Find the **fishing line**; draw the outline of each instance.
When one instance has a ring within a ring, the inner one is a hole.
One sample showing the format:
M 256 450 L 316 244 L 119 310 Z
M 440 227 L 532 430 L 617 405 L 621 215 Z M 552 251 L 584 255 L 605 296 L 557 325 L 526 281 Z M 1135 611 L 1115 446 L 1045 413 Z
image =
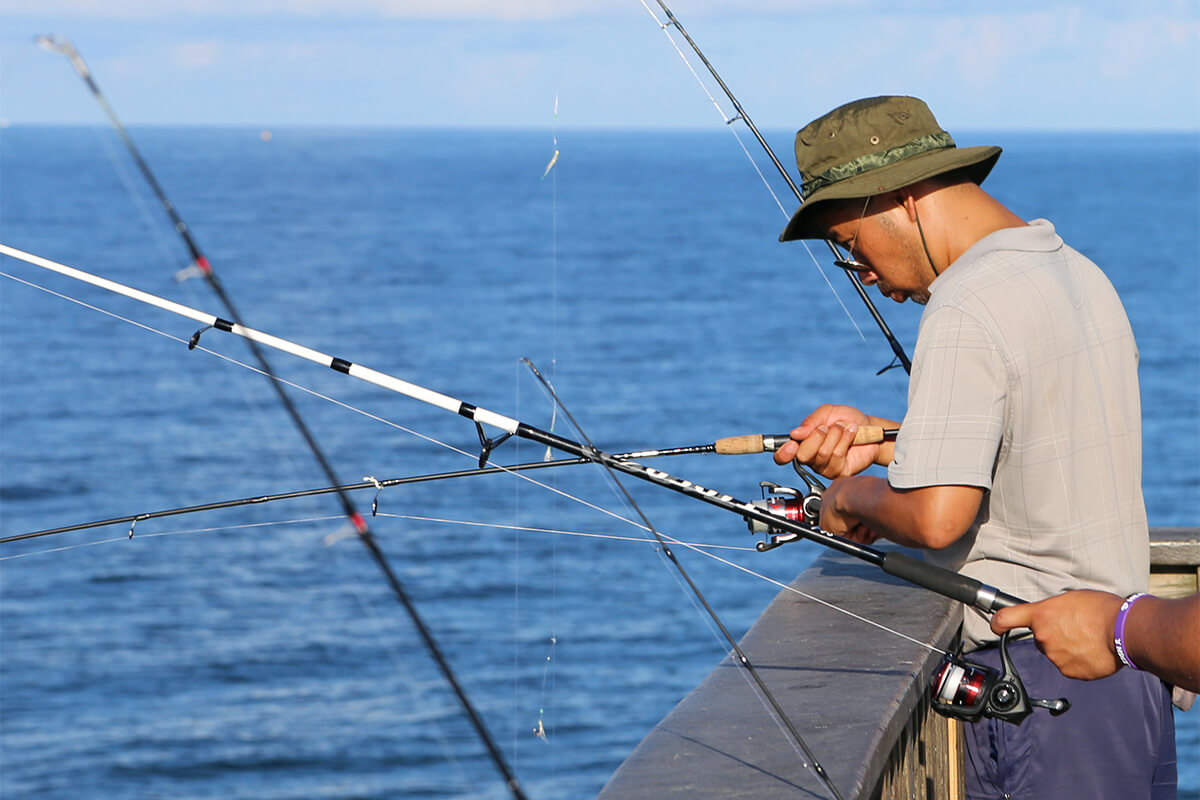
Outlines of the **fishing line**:
M 658 552 L 670 561 L 680 576 L 687 584 L 696 600 L 701 604 L 735 654 L 744 674 L 751 677 L 766 700 L 777 722 L 786 728 L 789 740 L 806 757 L 803 766 L 812 770 L 836 800 L 841 800 L 841 796 L 830 778 L 751 662 L 669 546 L 663 535 L 654 527 L 628 490 L 616 476 L 610 461 L 600 461 L 601 465 L 659 545 Z M 552 386 L 529 360 L 525 358 L 524 362 L 551 397 L 588 448 L 596 452 L 594 445 L 556 393 Z
M 681 546 L 686 547 L 726 565 L 777 586 L 784 590 L 796 594 L 830 609 L 881 630 L 895 635 L 910 642 L 935 652 L 946 654 L 946 651 L 867 618 L 787 584 L 723 558 L 709 551 L 718 548 L 707 545 L 698 546 L 684 542 L 677 542 Z
M 756 548 L 743 546 L 690 542 L 678 539 L 660 531 L 661 536 L 671 544 L 687 548 L 727 566 L 821 605 L 832 610 L 935 652 L 946 654 L 944 650 L 919 640 L 803 591 L 776 579 L 724 558 L 711 551 L 722 550 L 745 552 L 757 552 Z M 535 533 L 544 533 L 616 541 L 657 545 L 654 539 L 641 536 L 628 536 L 525 526 L 506 525 L 501 523 L 470 521 L 414 515 L 386 514 L 382 512 L 379 516 L 401 518 L 416 521 L 448 524 L 468 527 L 472 526 L 514 530 Z M 630 520 L 626 520 L 632 525 L 649 533 L 651 529 Z
M 553 153 L 541 177 L 542 182 L 549 175 L 551 179 L 552 198 L 551 207 L 551 307 L 550 311 L 551 323 L 551 365 L 550 369 L 552 377 L 556 377 L 558 333 L 558 288 L 557 284 L 558 274 L 557 185 L 557 171 L 555 170 L 560 154 L 557 130 L 559 99 L 556 93 L 554 101 L 554 109 L 552 127 L 552 139 Z M 552 417 L 548 429 L 553 433 L 558 407 L 551 404 Z M 544 458 L 549 461 L 552 456 L 552 449 L 547 445 Z
M 272 379 L 282 382 L 293 388 L 329 402 L 468 458 L 475 459 L 475 454 L 426 434 L 413 430 L 402 425 L 276 375 Z M 9 278 L 17 282 L 79 305 L 181 344 L 188 344 L 186 340 L 169 333 L 35 283 L 0 270 L 0 276 Z M 488 460 L 488 465 L 500 472 L 506 472 L 563 498 L 620 521 L 638 527 L 637 523 L 611 510 L 519 472 Z M 262 374 L 258 368 L 221 352 L 197 345 L 194 349 L 216 357 L 234 365 Z M 371 484 L 360 484 L 356 486 L 340 485 L 346 490 L 366 488 Z M 114 524 L 130 520 L 126 519 L 104 521 L 104 524 Z M 211 510 L 205 506 L 202 510 Z
M 544 182 L 550 176 L 551 196 L 550 278 L 551 369 L 552 375 L 556 374 L 558 334 L 558 283 L 557 172 L 556 168 L 560 155 L 557 130 L 559 97 L 555 94 L 551 129 L 552 153 L 539 180 Z M 543 742 L 549 743 L 545 722 L 546 695 L 548 679 L 558 638 L 556 628 L 557 590 L 557 539 L 552 539 L 550 564 L 551 596 L 551 618 L 548 653 L 545 657 L 536 725 L 532 733 Z M 520 634 L 514 636 L 514 707 L 519 716 L 519 666 L 521 654 Z M 519 604 L 519 536 L 514 536 L 514 559 L 517 578 L 514 582 L 514 603 Z M 555 429 L 558 407 L 551 402 L 550 432 Z M 545 463 L 553 460 L 553 448 L 547 443 L 542 459 Z M 519 373 L 515 382 L 518 413 L 520 409 L 520 378 Z M 551 759 L 551 775 L 556 777 L 557 761 Z M 520 630 L 519 608 L 518 604 L 516 631 Z M 514 752 L 517 747 L 517 731 L 514 729 Z M 520 372 L 519 363 L 515 368 Z M 549 480 L 555 481 L 553 474 Z
M 475 521 L 404 514 L 381 513 L 377 516 L 470 527 L 483 527 L 534 533 L 543 533 L 614 541 L 656 544 L 654 539 L 643 536 L 625 536 L 592 532 Z M 697 550 L 727 550 L 754 553 L 758 552 L 755 547 L 681 541 L 666 534 L 661 534 L 671 543 Z M 623 520 L 632 526 L 649 533 L 650 529 L 631 520 Z M 758 574 L 748 570 L 744 570 L 752 574 Z
M 143 230 L 149 235 L 165 264 L 177 263 L 175 249 L 158 224 L 145 192 L 139 185 L 131 172 L 129 160 L 121 157 L 112 138 L 106 132 L 116 133 L 125 146 L 126 153 L 130 156 L 145 178 L 143 185 L 149 187 L 173 221 L 172 229 L 183 238 L 185 247 L 198 252 L 198 248 L 190 240 L 189 228 L 178 216 L 173 205 L 159 185 L 119 119 L 100 91 L 88 68 L 69 40 L 54 36 L 40 36 L 35 39 L 37 45 L 47 52 L 67 57 L 76 72 L 88 86 L 108 120 L 109 127 L 91 126 L 110 164 L 140 216 Z M 300 475 L 294 453 L 284 448 L 277 437 L 264 437 L 264 441 L 272 447 L 275 456 L 273 462 L 277 467 L 285 457 L 291 466 L 293 474 Z M 238 381 L 238 387 L 248 409 L 265 416 L 266 406 L 250 390 L 246 381 Z M 172 266 L 176 282 L 185 283 L 187 278 L 205 275 L 193 264 L 181 270 Z M 181 289 L 195 300 L 200 299 L 190 283 Z
M 678 54 L 722 119 L 726 127 L 731 133 L 762 183 L 774 201 L 785 219 L 789 219 L 789 213 L 738 132 L 733 123 L 742 118 L 740 114 L 731 117 L 727 115 L 691 62 L 670 33 L 671 24 L 661 22 L 645 0 L 639 1 L 664 33 L 668 41 Z M 801 240 L 801 244 L 862 341 L 867 344 L 866 336 L 813 252 L 807 240 Z
M 87 273 L 0 245 L 0 252 L 41 267 L 135 298 L 207 325 L 193 336 L 192 343 L 208 328 L 216 327 L 223 331 L 258 340 L 302 358 L 329 366 L 334 370 L 458 414 L 476 423 L 482 445 L 495 445 L 483 437 L 482 425 L 487 424 L 506 432 L 500 441 L 514 434 L 598 462 L 608 469 L 622 472 L 738 514 L 744 518 L 764 522 L 798 538 L 808 539 L 874 564 L 887 573 L 987 612 L 1023 602 L 1015 597 L 973 579 L 918 560 L 897 551 L 884 552 L 827 533 L 814 526 L 786 519 L 733 497 L 637 463 L 618 460 L 591 445 L 574 442 L 497 413 L 435 391 L 267 334 L 232 323 Z M 671 559 L 686 577 L 670 548 L 663 543 L 660 553 Z M 723 631 L 726 640 L 737 646 L 730 633 Z M 689 586 L 698 591 L 688 577 Z
M 544 660 L 538 707 L 538 717 L 534 735 L 543 742 L 550 743 L 549 734 L 554 732 L 556 673 L 551 669 L 556 665 L 554 659 L 558 640 L 557 629 L 558 594 L 558 538 L 554 536 L 551 540 L 550 575 L 551 588 L 550 613 L 550 632 L 547 651 Z M 559 112 L 559 97 L 556 92 L 554 100 L 554 111 L 551 129 L 553 154 L 542 176 L 543 181 L 552 171 L 551 180 L 551 358 L 550 368 L 552 379 L 556 377 L 558 344 L 558 194 L 556 166 L 560 155 L 557 127 Z M 558 407 L 552 401 L 549 431 L 553 431 L 557 417 Z M 553 752 L 550 765 L 552 781 L 557 777 L 557 753 Z M 551 705 L 551 726 L 548 734 L 545 723 L 545 707 Z M 552 458 L 552 449 L 548 444 L 542 460 L 549 462 Z M 549 686 L 550 703 L 545 702 Z M 519 378 L 516 382 L 519 394 L 520 382 Z M 557 476 L 552 474 L 550 480 L 554 482 Z
M 143 228 L 150 236 L 158 250 L 164 264 L 176 264 L 177 260 L 172 242 L 162 233 L 162 226 L 158 224 L 144 191 L 140 189 L 130 169 L 127 159 L 122 158 L 110 136 L 106 135 L 112 128 L 93 127 L 114 172 L 118 175 L 127 195 L 131 197 L 140 215 Z M 294 450 L 284 447 L 280 437 L 267 436 L 261 438 L 260 447 L 264 444 L 269 447 L 273 466 L 277 469 L 285 459 L 292 474 L 297 476 L 301 474 Z M 263 420 L 267 420 L 277 412 L 268 412 L 266 404 L 258 393 L 252 391 L 247 380 L 237 380 L 236 384 L 246 408 Z M 172 266 L 175 282 L 180 284 L 179 290 L 196 302 L 200 301 L 199 293 L 189 278 L 203 276 L 203 272 L 193 264 L 181 269 Z M 258 374 L 271 378 L 271 374 L 260 369 L 255 369 Z M 258 426 L 264 430 L 270 426 L 264 422 Z
M 125 190 L 127 196 L 131 198 L 141 220 L 142 226 L 153 242 L 164 262 L 170 264 L 176 260 L 173 244 L 162 232 L 144 194 L 138 187 L 126 161 L 120 157 L 115 144 L 109 135 L 111 128 L 92 125 L 91 127 L 110 164 Z
M 725 123 L 732 130 L 731 124 L 740 119 L 747 127 L 799 202 L 805 202 L 802 193 L 725 82 L 663 0 L 656 1 L 669 20 L 664 24 L 647 4 L 646 0 L 639 0 L 664 33 L 714 104 Z M 891 348 L 894 358 L 893 364 L 884 367 L 879 373 L 885 372 L 897 363 L 904 368 L 906 373 L 911 371 L 911 363 L 902 346 L 894 335 L 871 299 L 857 275 L 848 270 L 846 274 L 857 294 Z M 674 27 L 687 42 L 726 96 L 737 113 L 732 117 L 728 117 L 714 98 L 670 33 L 669 27 Z M 825 240 L 835 259 L 839 259 L 843 256 L 834 242 Z M 856 329 L 859 327 L 834 289 L 835 295 Z M 768 189 L 782 210 L 783 206 L 768 185 Z M 750 158 L 755 170 L 762 174 L 754 160 Z M 832 288 L 827 276 L 826 283 Z M 743 143 L 743 151 L 748 153 Z
M 298 390 L 399 430 L 420 439 L 471 459 L 476 459 L 476 455 L 463 449 L 375 414 L 281 377 L 275 374 L 272 379 Z M 2 276 L 155 334 L 181 344 L 188 344 L 188 340 L 62 293 L 0 270 Z M 528 476 L 505 465 L 497 464 L 488 460 L 489 467 L 500 472 L 506 472 L 569 500 L 627 523 L 634 524 L 619 514 Z M 194 349 L 208 354 L 232 364 L 265 375 L 256 367 L 223 353 L 197 344 Z M 329 490 L 367 488 L 365 484 L 355 486 L 342 484 Z M 126 520 L 105 521 L 104 524 L 112 524 Z M 584 463 L 585 459 L 577 463 Z
M 524 792 L 480 716 L 466 694 L 428 627 L 372 535 L 369 525 L 354 505 L 348 493 L 338 491 L 337 496 L 344 513 L 370 557 L 375 563 L 419 634 L 426 649 L 453 690 L 465 714 L 515 800 L 525 800 Z M 189 229 L 97 84 L 87 65 L 70 41 L 60 37 L 42 36 L 37 39 L 43 47 L 60 53 L 66 57 L 108 117 L 146 181 L 158 199 L 192 258 L 193 264 L 202 274 L 235 324 L 244 326 L 243 319 L 205 256 L 191 235 Z M 270 385 L 322 471 L 334 487 L 341 484 L 331 463 L 280 381 L 268 380 Z M 258 342 L 251 338 L 246 340 L 248 347 L 264 373 L 273 378 L 274 372 Z
M 108 539 L 98 540 L 0 557 L 0 561 L 58 552 L 118 542 L 127 542 L 133 539 L 147 539 L 190 534 L 214 533 L 255 528 L 323 522 L 334 520 L 341 520 L 341 516 L 322 516 L 314 517 L 217 526 L 203 528 L 181 529 L 167 531 L 139 532 L 132 536 L 128 534 Z
M 663 533 L 663 537 L 672 544 L 692 550 L 741 572 L 822 605 L 832 610 L 931 650 L 941 653 L 945 651 L 817 597 L 771 577 L 719 556 L 711 551 L 724 550 L 743 552 L 757 552 L 753 547 L 684 541 Z M 583 531 L 513 525 L 498 523 L 381 512 L 376 516 L 468 527 L 487 527 L 534 533 L 555 534 L 575 537 L 644 544 L 657 544 L 653 539 L 642 536 L 625 536 Z M 198 533 L 213 533 L 288 525 L 322 523 L 342 519 L 337 515 L 329 515 L 252 523 L 137 533 L 134 538 L 139 540 Z M 4 561 L 77 549 L 105 544 L 128 542 L 131 537 L 121 536 L 0 557 L 0 561 Z M 616 517 L 641 530 L 647 530 L 634 521 Z
M 816 524 L 783 517 L 757 505 L 635 461 L 619 459 L 588 444 L 581 444 L 510 417 L 423 386 L 255 329 L 249 328 L 80 270 L 0 244 L 0 253 L 175 313 L 204 325 L 191 339 L 188 347 L 194 347 L 203 333 L 212 328 L 256 341 L 349 376 L 466 418 L 475 424 L 482 451 L 479 463 L 484 463 L 493 448 L 515 435 L 590 461 L 736 514 L 744 519 L 766 523 L 769 529 L 778 529 L 773 546 L 784 543 L 779 539 L 815 541 L 829 548 L 867 562 L 906 581 L 967 604 L 985 613 L 1024 602 L 1019 598 L 964 575 L 922 561 L 897 551 L 882 551 L 821 530 Z M 496 439 L 485 438 L 484 425 L 500 429 L 504 434 Z M 526 358 L 525 363 L 535 369 Z

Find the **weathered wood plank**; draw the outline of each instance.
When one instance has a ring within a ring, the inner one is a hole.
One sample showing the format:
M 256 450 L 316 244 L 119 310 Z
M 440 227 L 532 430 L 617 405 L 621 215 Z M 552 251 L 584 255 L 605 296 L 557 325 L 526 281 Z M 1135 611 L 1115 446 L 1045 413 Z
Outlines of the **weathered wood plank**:
M 830 609 L 829 603 L 940 648 L 950 647 L 962 614 L 958 604 L 898 581 L 859 561 L 834 554 L 822 556 L 791 585 L 824 603 L 785 590 L 779 594 L 740 643 L 846 800 L 911 797 L 956 800 L 963 795 L 961 726 L 929 712 L 925 691 L 942 654 Z M 830 796 L 756 696 L 742 670 L 727 658 L 646 737 L 602 789 L 599 800 L 629 800 L 645 798 L 822 798 Z M 1151 530 L 1152 591 L 1163 594 L 1195 592 L 1200 571 L 1200 528 L 1163 528 Z
M 962 613 L 956 603 L 903 583 L 860 561 L 836 554 L 823 556 L 791 585 L 827 602 L 823 603 L 786 591 L 780 593 L 740 643 L 845 798 L 868 797 L 877 790 L 891 750 L 923 696 L 941 654 L 918 642 L 947 647 L 956 634 Z M 599 797 L 608 800 L 675 797 L 704 798 L 828 797 L 828 792 L 790 744 L 751 689 L 742 670 L 726 659 L 652 731 L 609 781 Z M 829 603 L 916 638 L 915 643 L 829 608 Z

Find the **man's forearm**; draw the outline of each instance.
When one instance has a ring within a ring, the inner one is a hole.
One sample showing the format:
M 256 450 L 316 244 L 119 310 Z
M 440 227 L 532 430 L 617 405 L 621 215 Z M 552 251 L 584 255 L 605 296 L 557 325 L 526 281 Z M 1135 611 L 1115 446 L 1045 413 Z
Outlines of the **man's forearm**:
M 1150 671 L 1172 683 L 1194 691 L 1200 691 L 1200 593 L 1189 597 L 1172 600 L 1155 597 L 1143 597 L 1130 609 L 1125 628 L 1125 640 L 1128 653 L 1138 667 Z
M 950 545 L 964 534 L 975 519 L 984 492 L 976 487 L 951 485 L 926 487 L 909 490 L 894 490 L 885 479 L 873 476 L 858 475 L 837 480 L 826 495 L 833 503 L 833 511 L 837 516 L 856 519 L 876 534 L 891 541 L 910 547 L 940 549 Z

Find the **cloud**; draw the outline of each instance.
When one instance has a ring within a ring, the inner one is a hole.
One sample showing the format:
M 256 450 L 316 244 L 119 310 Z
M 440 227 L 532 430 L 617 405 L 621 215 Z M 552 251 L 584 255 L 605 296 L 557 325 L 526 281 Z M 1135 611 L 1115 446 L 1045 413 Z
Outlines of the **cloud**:
M 9 17 L 147 19 L 186 18 L 249 18 L 278 17 L 339 19 L 396 18 L 463 20 L 543 20 L 555 18 L 606 15 L 629 8 L 631 0 L 456 0 L 175 0 L 166 4 L 160 0 L 4 0 L 4 14 Z
M 1103 40 L 1104 57 L 1100 66 L 1100 77 L 1110 80 L 1127 80 L 1145 72 L 1148 66 L 1160 60 L 1167 42 L 1175 50 L 1190 49 L 1193 54 L 1190 66 L 1185 62 L 1173 66 L 1178 69 L 1191 70 L 1194 77 L 1197 62 L 1194 49 L 1200 45 L 1200 22 L 1183 22 L 1158 18 L 1133 20 L 1123 25 L 1108 25 Z M 1171 64 L 1164 64 L 1163 68 L 1172 68 Z
M 180 66 L 189 69 L 201 69 L 210 67 L 221 60 L 222 46 L 217 41 L 207 40 L 208 41 L 185 42 L 177 44 L 172 47 L 172 60 Z
M 193 17 L 213 18 L 288 17 L 339 19 L 389 18 L 526 21 L 619 16 L 639 7 L 639 0 L 174 0 L 166 4 L 160 0 L 4 0 L 4 14 L 10 16 L 139 19 Z M 686 0 L 677 13 L 690 18 L 713 15 L 780 15 L 790 17 L 805 13 L 837 11 L 846 14 L 869 11 L 892 12 L 893 6 L 880 0 L 760 0 L 749 10 L 741 0 Z M 920 12 L 936 11 L 940 7 L 953 7 L 947 0 L 916 0 L 908 4 L 909 10 Z M 645 0 L 658 16 L 664 15 L 655 0 Z
M 37 11 L 78 11 L 77 17 L 23 20 L 31 33 L 58 28 L 74 40 L 106 89 L 120 97 L 129 120 L 160 123 L 335 120 L 345 124 L 521 125 L 543 118 L 548 96 L 561 92 L 573 111 L 567 124 L 582 126 L 709 126 L 715 114 L 637 0 L 337 0 L 179 0 L 170 4 L 140 0 L 38 0 Z M 936 0 L 884 7 L 881 1 L 787 0 L 758 0 L 751 11 L 728 0 L 667 0 L 761 128 L 786 128 L 855 96 L 912 93 L 929 101 L 947 128 L 969 127 L 1194 127 L 1200 119 L 1194 88 L 1200 33 L 1194 8 L 1167 0 L 1150 0 L 1150 12 L 1108 0 L 1072 5 L 1019 0 L 988 10 Z M 30 73 L 29 90 L 11 80 L 6 84 L 5 114 L 15 120 L 61 120 L 68 114 L 49 101 L 58 95 L 43 87 L 59 73 L 56 64 L 43 79 Z M 12 12 L 34 8 L 33 0 L 1 0 L 7 40 L 21 27 Z M 134 22 L 114 14 L 152 15 Z M 175 96 L 191 98 L 189 105 L 172 105 Z

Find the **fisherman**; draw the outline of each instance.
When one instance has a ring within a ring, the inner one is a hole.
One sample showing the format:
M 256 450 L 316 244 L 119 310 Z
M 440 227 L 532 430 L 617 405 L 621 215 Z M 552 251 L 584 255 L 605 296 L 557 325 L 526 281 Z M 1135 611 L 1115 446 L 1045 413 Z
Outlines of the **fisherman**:
M 778 464 L 797 460 L 834 479 L 822 496 L 821 528 L 867 545 L 880 538 L 927 550 L 927 560 L 1031 601 L 1072 589 L 1093 588 L 1124 596 L 1147 590 L 1148 527 L 1141 487 L 1141 424 L 1136 345 L 1125 311 L 1111 283 L 1092 262 L 1065 244 L 1047 220 L 1024 221 L 980 187 L 1001 154 L 999 147 L 958 148 L 922 101 L 909 97 L 875 97 L 845 104 L 799 130 L 794 144 L 805 198 L 779 239 L 830 239 L 850 253 L 839 264 L 899 303 L 911 299 L 924 306 L 914 354 L 903 424 L 840 405 L 823 405 L 808 416 L 775 455 Z M 1169 690 L 1154 676 L 1126 669 L 1094 683 L 1068 679 L 1027 639 L 1011 644 L 1009 652 L 1032 697 L 1069 697 L 1072 709 L 1062 717 L 1035 714 L 1018 726 L 990 719 L 966 726 L 968 798 L 1169 798 L 1176 792 L 1175 737 Z M 973 660 L 999 667 L 998 638 L 980 611 L 966 610 L 962 639 Z M 901 428 L 895 442 L 851 446 L 859 425 Z M 873 464 L 887 468 L 887 478 L 859 474 Z

